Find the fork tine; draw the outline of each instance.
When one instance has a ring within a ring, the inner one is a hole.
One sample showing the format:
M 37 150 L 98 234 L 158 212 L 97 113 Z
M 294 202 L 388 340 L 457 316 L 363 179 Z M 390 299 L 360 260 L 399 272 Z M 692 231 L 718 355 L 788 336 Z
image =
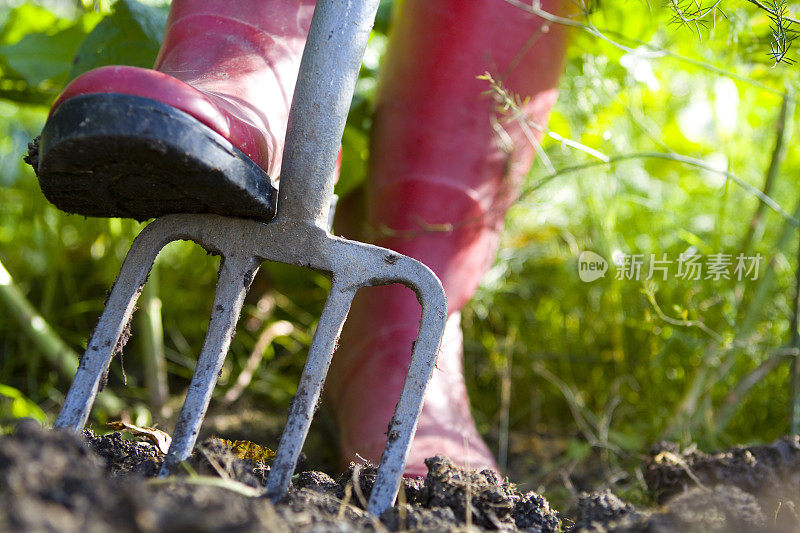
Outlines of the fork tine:
M 259 264 L 256 259 L 227 256 L 222 259 L 212 313 L 203 347 L 181 411 L 172 436 L 172 442 L 158 475 L 162 477 L 169 475 L 176 465 L 189 457 L 197 439 L 199 429 L 207 410 L 215 386 L 235 331 L 245 297 Z
M 321 392 L 333 354 L 355 293 L 354 289 L 345 287 L 334 280 L 330 292 L 314 335 L 305 367 L 295 396 L 290 407 L 289 414 L 276 455 L 271 467 L 267 482 L 267 493 L 275 500 L 281 499 L 287 490 L 320 397 Z
M 125 259 L 101 317 L 89 341 L 54 427 L 79 431 L 84 427 L 99 389 L 100 383 L 116 350 L 120 349 L 119 343 L 125 329 L 131 318 L 137 300 L 157 255 L 166 243 L 157 232 L 152 230 L 151 226 L 147 226 L 135 239 Z
M 445 324 L 447 305 L 445 294 L 439 281 L 435 274 L 422 264 L 404 257 L 401 261 L 407 272 L 414 276 L 408 283 L 416 292 L 422 308 L 422 313 L 418 335 L 413 345 L 411 360 L 398 403 L 389 426 L 388 436 L 368 505 L 369 512 L 378 517 L 387 509 L 393 505 L 399 488 L 410 447 L 422 409 L 425 392 L 435 366 Z

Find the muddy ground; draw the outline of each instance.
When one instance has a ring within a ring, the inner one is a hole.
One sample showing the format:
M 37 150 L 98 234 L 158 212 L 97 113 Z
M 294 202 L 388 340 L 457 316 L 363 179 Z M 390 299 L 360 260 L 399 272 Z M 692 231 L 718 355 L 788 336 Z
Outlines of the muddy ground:
M 664 444 L 655 448 L 646 466 L 646 482 L 662 506 L 655 509 L 637 509 L 607 491 L 581 495 L 573 516 L 559 514 L 542 496 L 534 492 L 522 493 L 490 472 L 468 472 L 453 466 L 445 457 L 428 459 L 429 472 L 426 478 L 404 480 L 398 504 L 377 519 L 364 511 L 376 470 L 368 465 L 355 465 L 335 479 L 324 473 L 311 471 L 296 473 L 289 496 L 276 504 L 254 494 L 262 488 L 270 468 L 262 463 L 239 459 L 218 440 L 210 439 L 200 444 L 181 475 L 163 481 L 154 478 L 164 456 L 154 444 L 125 439 L 120 433 L 99 436 L 87 431 L 82 438 L 67 433 L 43 430 L 34 422 L 24 422 L 11 436 L 0 437 L 0 531 L 112 531 L 116 533 L 147 531 L 402 531 L 493 530 L 625 532 L 703 532 L 798 531 L 800 524 L 795 508 L 800 502 L 800 439 L 786 437 L 770 446 L 739 448 L 709 455 Z

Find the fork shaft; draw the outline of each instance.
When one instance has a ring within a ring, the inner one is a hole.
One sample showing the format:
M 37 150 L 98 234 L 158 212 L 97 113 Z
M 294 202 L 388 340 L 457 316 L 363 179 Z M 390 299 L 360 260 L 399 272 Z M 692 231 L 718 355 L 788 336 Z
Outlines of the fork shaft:
M 247 291 L 258 267 L 258 262 L 253 258 L 242 258 L 229 255 L 222 262 L 210 323 L 204 344 L 190 385 L 172 437 L 172 442 L 167 455 L 159 473 L 159 477 L 164 477 L 170 474 L 176 465 L 189 457 L 196 442 L 200 427 L 208 407 L 216 383 L 230 345 Z
M 307 223 L 327 230 L 327 221 L 334 185 L 334 170 L 346 121 L 365 48 L 374 22 L 380 0 L 318 0 L 312 20 L 301 63 L 290 112 L 282 166 L 278 205 L 278 217 L 296 224 Z
M 337 284 L 335 280 L 317 326 L 304 370 L 295 396 L 290 407 L 288 419 L 267 481 L 267 492 L 273 499 L 278 500 L 286 493 L 301 450 L 307 435 L 320 398 L 322 389 L 342 328 L 347 316 L 355 291 Z

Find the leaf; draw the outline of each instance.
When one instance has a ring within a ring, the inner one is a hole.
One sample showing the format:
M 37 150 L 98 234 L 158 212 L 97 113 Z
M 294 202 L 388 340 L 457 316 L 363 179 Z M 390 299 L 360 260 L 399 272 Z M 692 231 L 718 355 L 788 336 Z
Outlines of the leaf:
M 47 423 L 47 417 L 40 407 L 28 398 L 20 391 L 13 387 L 6 385 L 0 383 L 0 397 L 5 397 L 11 400 L 10 408 L 12 417 L 16 419 L 23 418 L 33 418 L 42 423 Z
M 9 44 L 17 42 L 30 33 L 41 33 L 54 28 L 63 29 L 58 27 L 59 24 L 63 26 L 65 21 L 57 17 L 45 8 L 28 4 L 24 4 L 11 11 L 0 33 L 0 43 L 5 44 Z
M 138 437 L 143 437 L 157 446 L 162 453 L 167 453 L 171 444 L 171 437 L 166 432 L 153 428 L 136 426 L 122 421 L 112 421 L 106 425 L 117 431 L 127 431 Z
M 127 65 L 148 68 L 152 67 L 162 41 L 168 13 L 166 6 L 161 7 L 146 5 L 134 0 L 120 0 L 114 6 L 114 10 L 111 15 L 102 20 L 86 38 L 77 51 L 74 64 L 70 72 L 70 80 L 90 70 L 106 65 Z
M 342 141 L 342 156 L 340 176 L 335 186 L 335 192 L 340 198 L 344 197 L 360 185 L 366 180 L 367 166 L 367 161 L 369 153 L 369 140 L 366 133 L 348 124 L 345 129 Z
M 592 445 L 582 440 L 572 438 L 569 442 L 567 447 L 566 454 L 571 460 L 584 460 L 589 457 L 592 451 Z
M 0 66 L 3 70 L 3 78 L 25 82 L 20 86 L 16 86 L 16 90 L 26 94 L 40 90 L 49 98 L 53 89 L 52 85 L 59 86 L 66 82 L 75 53 L 86 36 L 102 17 L 99 13 L 85 13 L 75 20 L 62 19 L 45 9 L 28 4 L 24 4 L 10 12 L 0 32 Z M 50 87 L 39 88 L 40 83 L 49 80 L 53 83 Z
M 142 3 L 135 0 L 122 0 L 115 5 L 115 11 L 127 12 L 132 19 L 139 25 L 142 31 L 149 40 L 159 46 L 162 42 L 165 30 L 169 8 L 169 4 L 165 3 L 159 6 L 155 6 Z
M 276 456 L 273 450 L 245 440 L 240 440 L 232 441 L 224 439 L 220 439 L 223 444 L 230 449 L 239 459 L 248 459 L 259 462 L 266 463 L 270 461 Z
M 388 32 L 395 7 L 395 0 L 380 0 L 379 7 L 376 16 L 374 27 L 375 30 L 383 34 L 387 34 Z
M 52 34 L 41 32 L 28 34 L 19 41 L 11 45 L 0 46 L 0 60 L 25 80 L 30 86 L 37 86 L 45 80 L 52 80 L 56 83 L 63 83 L 67 78 L 75 53 L 87 34 L 83 23 L 78 23 Z

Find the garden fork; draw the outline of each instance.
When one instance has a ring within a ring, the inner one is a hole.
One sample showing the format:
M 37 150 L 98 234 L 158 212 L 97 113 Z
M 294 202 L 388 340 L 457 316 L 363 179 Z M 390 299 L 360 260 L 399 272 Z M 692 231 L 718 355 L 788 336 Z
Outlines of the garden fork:
M 442 286 L 433 272 L 422 263 L 386 249 L 333 236 L 328 230 L 329 207 L 333 192 L 335 163 L 358 73 L 379 0 L 318 0 L 305 48 L 290 113 L 276 217 L 268 223 L 206 214 L 176 214 L 157 218 L 137 236 L 123 264 L 104 311 L 92 335 L 55 426 L 80 431 L 85 424 L 102 379 L 115 352 L 121 348 L 136 301 L 158 253 L 168 243 L 178 239 L 195 241 L 209 252 L 222 256 L 216 293 L 206 338 L 172 437 L 172 443 L 159 475 L 164 477 L 191 454 L 238 321 L 245 295 L 261 262 L 268 260 L 300 265 L 330 274 L 332 286 L 315 332 L 303 372 L 267 482 L 267 494 L 277 500 L 285 495 L 319 400 L 329 365 L 354 295 L 362 287 L 400 282 L 415 291 L 422 306 L 420 327 L 404 386 L 388 431 L 388 437 L 369 502 L 369 511 L 378 516 L 394 503 L 421 410 L 423 397 L 434 367 L 446 319 L 446 300 Z

